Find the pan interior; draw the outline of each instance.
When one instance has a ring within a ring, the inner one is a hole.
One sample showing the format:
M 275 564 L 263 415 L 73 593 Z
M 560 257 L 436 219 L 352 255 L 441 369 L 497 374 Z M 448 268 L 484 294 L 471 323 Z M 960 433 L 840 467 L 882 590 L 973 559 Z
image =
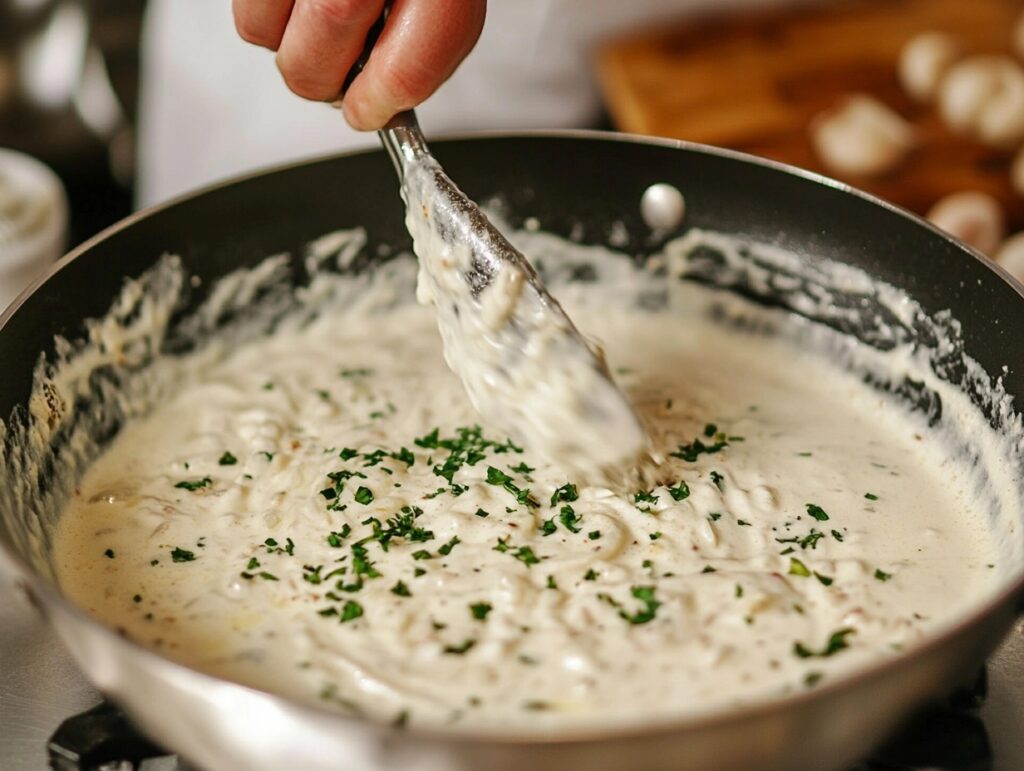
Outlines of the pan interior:
M 379 294 L 380 313 L 401 306 L 413 294 L 414 274 L 404 256 L 395 257 L 360 229 L 330 233 L 309 244 L 302 255 L 269 257 L 253 269 L 236 271 L 209 289 L 195 286 L 184 263 L 167 256 L 137 280 L 129 282 L 107 315 L 90 323 L 87 339 L 57 342 L 56 354 L 38 365 L 31 402 L 6 423 L 0 504 L 7 536 L 36 572 L 54 581 L 53 549 L 56 524 L 74 486 L 127 422 L 142 418 L 170 394 L 184 360 L 252 342 L 280 330 L 300 328 L 329 313 L 357 302 L 371 285 L 387 284 L 391 291 Z M 791 334 L 796 344 L 814 345 L 888 399 L 900 403 L 944 451 L 970 467 L 971 496 L 983 501 L 1001 556 L 994 562 L 998 588 L 1019 581 L 1024 564 L 1021 536 L 1021 422 L 1001 384 L 966 354 L 958 321 L 947 313 L 929 314 L 902 291 L 823 255 L 797 254 L 746 239 L 695 229 L 645 259 L 644 280 L 634 284 L 633 302 L 649 311 L 665 306 L 677 285 L 709 287 L 701 312 L 721 324 L 751 335 Z M 609 262 L 605 254 L 533 232 L 521 231 L 515 235 L 551 283 L 569 294 L 591 294 L 635 271 L 628 257 Z

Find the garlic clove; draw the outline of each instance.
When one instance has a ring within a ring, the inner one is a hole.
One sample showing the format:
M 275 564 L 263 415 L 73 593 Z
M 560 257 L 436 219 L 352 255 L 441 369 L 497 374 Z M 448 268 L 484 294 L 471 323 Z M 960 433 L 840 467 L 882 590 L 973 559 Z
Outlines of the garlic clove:
M 1001 204 L 989 194 L 972 191 L 964 191 L 951 194 L 938 201 L 927 214 L 927 219 L 937 226 L 964 243 L 987 255 L 993 254 L 1003 239 L 1006 231 L 1005 215 Z
M 844 174 L 872 176 L 891 170 L 902 160 L 913 145 L 913 132 L 908 122 L 886 105 L 873 97 L 864 95 L 852 95 L 836 107 L 821 114 L 811 122 L 811 139 L 818 156 L 833 171 Z
M 919 101 L 924 102 L 932 100 L 936 95 L 941 81 L 946 73 L 962 55 L 962 48 L 957 40 L 949 34 L 938 32 L 927 32 L 914 37 L 902 49 L 898 64 L 898 74 L 901 85 L 910 96 Z
M 955 64 L 944 77 L 939 88 L 939 110 L 944 120 L 954 131 L 973 136 L 988 144 L 999 147 L 1012 145 L 1024 140 L 1024 69 L 1009 57 L 998 55 L 977 55 Z
M 1009 237 L 996 252 L 995 261 L 1015 278 L 1019 281 L 1024 282 L 1024 232 L 1019 232 Z

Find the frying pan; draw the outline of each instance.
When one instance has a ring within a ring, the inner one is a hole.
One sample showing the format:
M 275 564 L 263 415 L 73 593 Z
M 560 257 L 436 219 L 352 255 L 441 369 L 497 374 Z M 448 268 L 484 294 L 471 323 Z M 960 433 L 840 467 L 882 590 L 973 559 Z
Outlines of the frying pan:
M 202 767 L 212 769 L 554 769 L 821 770 L 846 768 L 886 737 L 912 710 L 976 670 L 1016 618 L 1024 564 L 1006 570 L 999 592 L 943 633 L 877 665 L 800 694 L 725 712 L 634 728 L 542 737 L 396 728 L 297 703 L 186 668 L 119 635 L 65 601 L 46 568 L 46 556 L 25 548 L 25 529 L 52 527 L 57 510 L 2 491 L 46 489 L 47 468 L 16 468 L 0 462 L 0 567 L 4 567 L 56 629 L 85 673 L 149 735 Z M 583 132 L 450 139 L 435 143 L 436 155 L 470 195 L 480 201 L 499 194 L 511 223 L 535 216 L 544 229 L 591 243 L 608 243 L 613 221 L 622 220 L 630 237 L 623 250 L 641 256 L 659 247 L 640 218 L 638 201 L 649 184 L 672 183 L 688 197 L 686 226 L 713 229 L 790 249 L 808 261 L 823 256 L 854 266 L 910 294 L 929 315 L 948 308 L 962 326 L 963 347 L 989 373 L 1000 373 L 1009 396 L 1024 397 L 1023 301 L 1020 287 L 985 260 L 911 215 L 830 180 L 751 157 L 695 145 Z M 104 316 L 126 277 L 139 277 L 163 253 L 178 254 L 198 281 L 188 303 L 199 303 L 216 278 L 280 252 L 299 256 L 307 242 L 337 228 L 363 226 L 372 247 L 409 248 L 392 169 L 383 152 L 367 152 L 295 165 L 214 187 L 127 219 L 73 251 L 0 318 L 0 416 L 27 404 L 40 351 L 53 351 L 54 337 L 81 338 L 84 319 Z M 292 279 L 303 281 L 301 260 L 295 259 Z M 96 440 L 102 444 L 116 434 L 116 423 Z M 760 303 L 786 303 L 769 294 L 755 297 Z

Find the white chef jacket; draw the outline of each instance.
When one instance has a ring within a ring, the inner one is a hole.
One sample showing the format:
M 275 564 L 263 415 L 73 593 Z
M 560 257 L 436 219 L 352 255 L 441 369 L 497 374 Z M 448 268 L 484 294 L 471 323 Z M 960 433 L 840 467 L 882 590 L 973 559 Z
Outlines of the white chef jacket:
M 144 28 L 137 201 L 146 206 L 210 182 L 271 165 L 376 144 L 376 135 L 356 132 L 347 126 L 340 112 L 325 104 L 306 102 L 290 92 L 281 79 L 270 52 L 244 43 L 234 31 L 229 0 L 150 0 Z M 594 45 L 610 35 L 703 11 L 722 13 L 738 7 L 763 6 L 787 0 L 490 0 L 484 29 L 478 45 L 451 79 L 417 111 L 426 136 L 482 129 L 563 128 L 592 126 L 599 109 L 599 98 L 592 74 Z

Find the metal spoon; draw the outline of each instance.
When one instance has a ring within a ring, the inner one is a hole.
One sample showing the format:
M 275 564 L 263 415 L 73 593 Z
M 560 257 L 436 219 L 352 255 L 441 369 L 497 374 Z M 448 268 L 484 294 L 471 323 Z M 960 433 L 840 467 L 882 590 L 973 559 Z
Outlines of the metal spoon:
M 629 473 L 646 451 L 647 436 L 630 402 L 614 383 L 600 349 L 586 340 L 544 286 L 533 267 L 444 172 L 429 150 L 412 109 L 398 114 L 378 133 L 397 170 L 407 210 L 406 220 L 420 264 L 419 300 L 435 303 L 447 364 L 461 379 L 474 406 L 488 422 L 525 443 L 529 449 L 568 469 L 587 474 Z M 362 55 L 346 78 L 346 89 L 367 61 L 388 13 L 387 8 L 369 35 Z

